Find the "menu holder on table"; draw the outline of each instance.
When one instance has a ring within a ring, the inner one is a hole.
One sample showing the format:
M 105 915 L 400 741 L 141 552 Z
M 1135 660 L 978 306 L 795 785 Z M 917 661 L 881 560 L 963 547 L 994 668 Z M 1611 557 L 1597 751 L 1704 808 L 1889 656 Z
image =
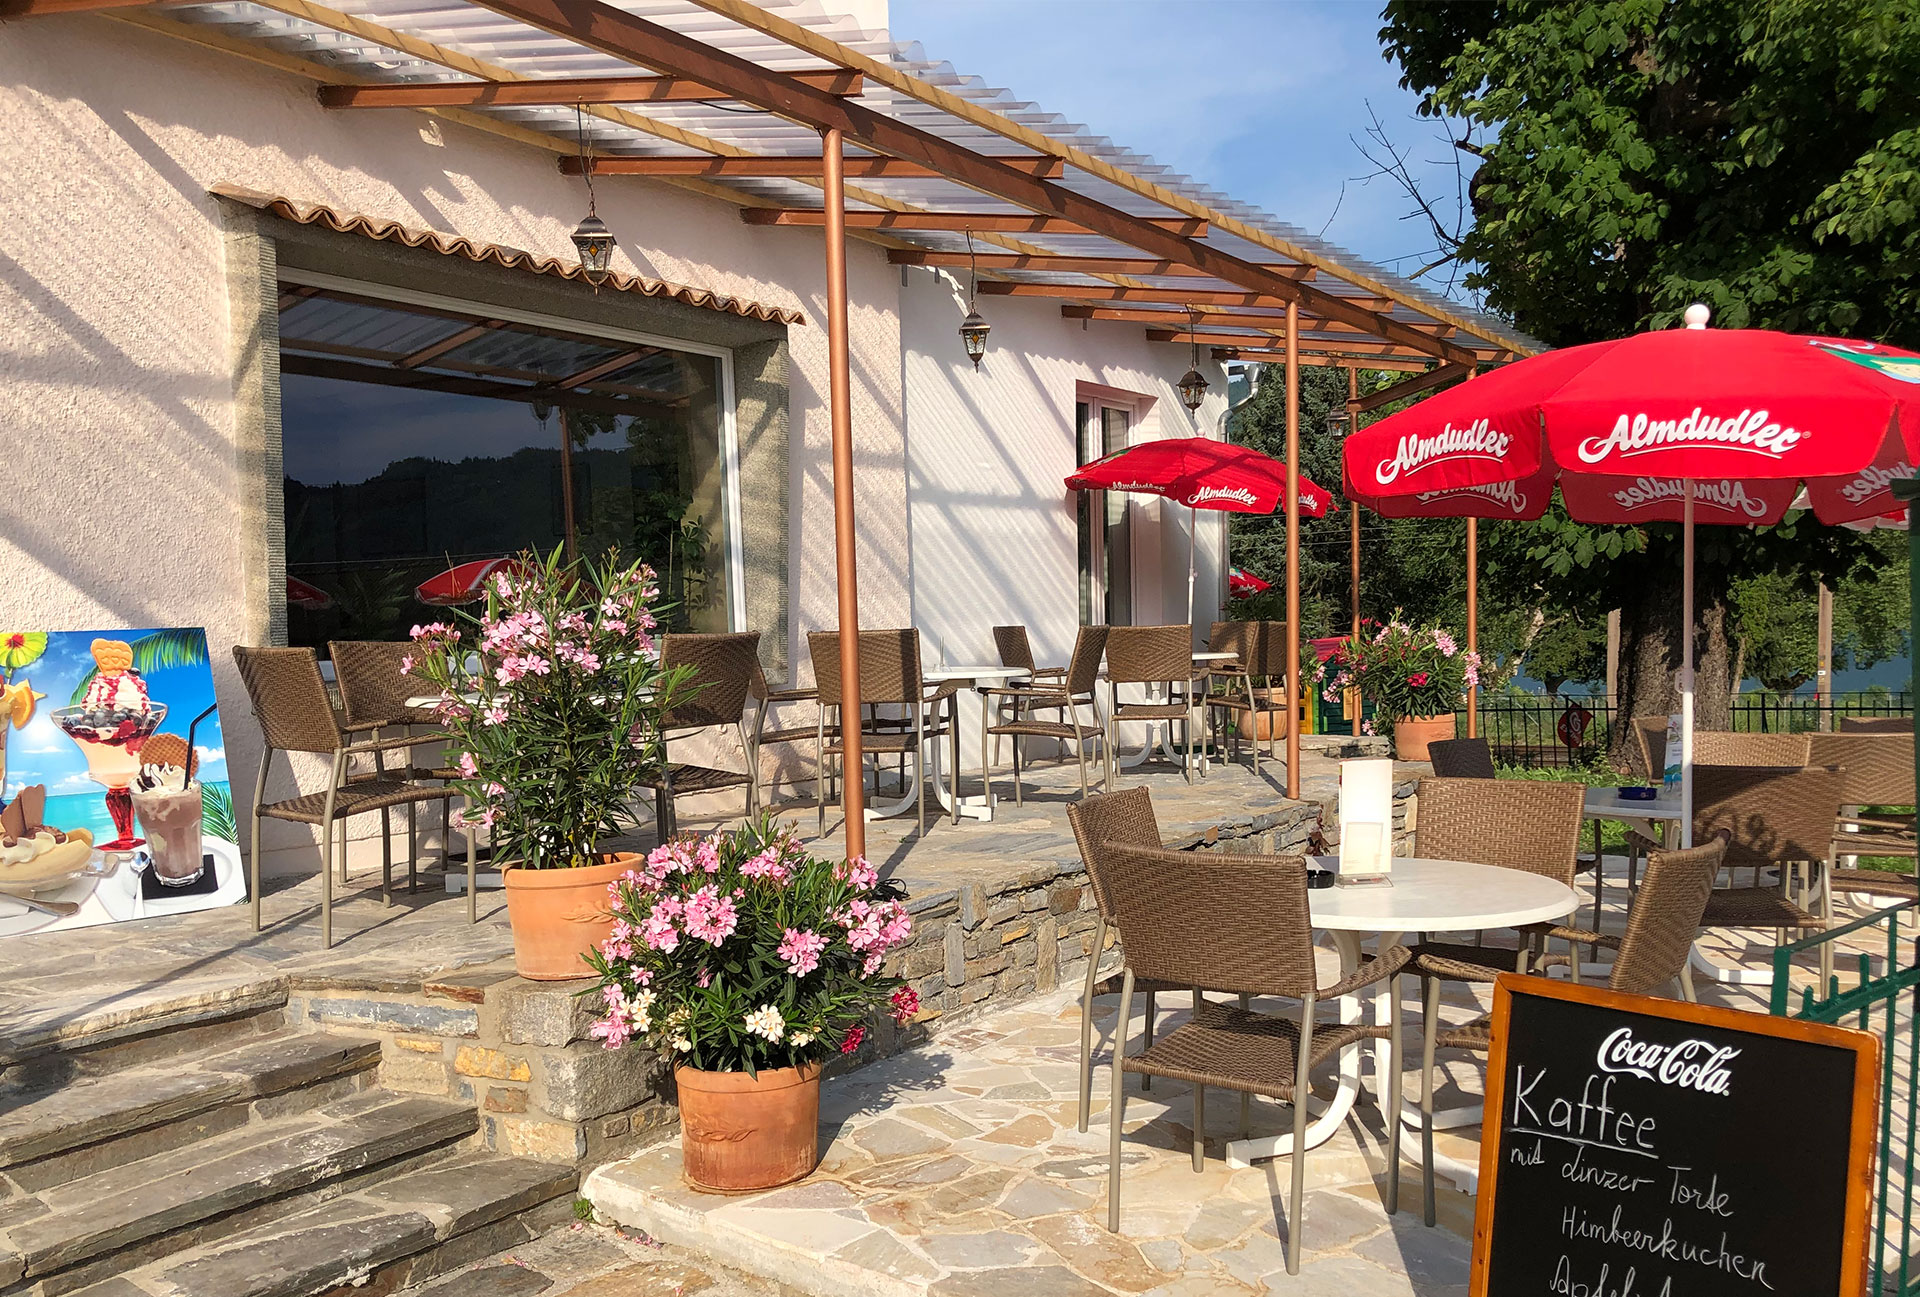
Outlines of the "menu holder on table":
M 1392 850 L 1392 797 L 1393 763 L 1390 759 L 1347 760 L 1340 765 L 1339 823 L 1341 828 L 1338 883 L 1342 886 L 1390 885 Z

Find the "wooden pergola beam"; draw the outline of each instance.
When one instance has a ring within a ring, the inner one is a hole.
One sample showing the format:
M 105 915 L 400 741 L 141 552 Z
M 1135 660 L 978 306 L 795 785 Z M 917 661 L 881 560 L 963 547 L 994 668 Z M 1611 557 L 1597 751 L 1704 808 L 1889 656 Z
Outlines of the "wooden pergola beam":
M 1415 377 L 1360 397 L 1352 403 L 1356 411 L 1364 413 L 1467 377 L 1470 368 L 1464 365 L 1450 364 L 1433 369 Z
M 45 16 L 137 7 L 145 7 L 149 0 L 0 0 L 0 20 L 34 16 Z
M 562 389 L 570 389 L 587 383 L 625 368 L 662 349 L 651 346 L 641 346 L 628 350 L 557 380 L 555 387 Z
M 1190 304 L 1248 308 L 1268 308 L 1286 305 L 1280 298 L 1260 293 L 1225 290 L 1190 290 L 1183 287 L 1134 287 L 1094 284 L 1045 284 L 996 280 L 981 282 L 977 289 L 981 295 L 1025 297 L 1112 302 L 1151 302 L 1183 308 Z
M 413 369 L 425 364 L 469 342 L 476 340 L 492 330 L 501 326 L 501 322 L 496 320 L 485 320 L 456 331 L 450 335 L 400 358 L 393 362 L 398 368 Z
M 1138 307 L 1099 307 L 1068 303 L 1060 307 L 1063 318 L 1122 322 L 1184 325 L 1189 323 L 1182 309 L 1155 310 Z M 1198 309 L 1201 323 L 1210 326 L 1284 329 L 1284 314 L 1245 314 L 1202 307 Z M 1303 329 L 1308 332 L 1353 333 L 1352 325 L 1303 317 Z M 1452 325 L 1420 323 L 1412 326 L 1444 337 L 1452 333 Z
M 1152 258 L 1178 261 L 1252 292 L 1298 304 L 1307 313 L 1357 324 L 1377 336 L 1450 359 L 1472 361 L 1473 352 L 1383 317 L 1349 300 L 1302 283 L 1071 189 L 1016 170 L 932 132 L 874 110 L 855 100 L 830 95 L 693 37 L 597 0 L 477 0 L 479 6 L 638 66 L 716 86 L 738 100 L 817 130 L 838 130 L 870 150 L 926 165 L 959 183 L 1028 210 L 1138 249 Z
M 714 179 L 741 178 L 787 178 L 817 180 L 823 176 L 823 163 L 819 157 L 666 157 L 617 155 L 594 157 L 586 167 L 576 155 L 561 158 L 561 172 L 574 176 L 590 169 L 593 175 L 628 175 Z M 852 157 L 845 160 L 844 174 L 851 179 L 908 179 L 941 178 L 940 173 L 922 165 L 888 157 Z M 1054 179 L 1064 175 L 1064 163 L 1054 158 L 1006 157 L 997 159 L 1012 168 L 1043 178 Z
M 1355 368 L 1421 374 L 1428 372 L 1429 361 L 1389 358 L 1358 358 L 1349 356 L 1320 354 L 1313 351 L 1310 344 L 1303 341 L 1300 353 L 1300 364 L 1311 367 Z M 1214 348 L 1211 354 L 1215 361 L 1241 360 L 1275 364 L 1282 363 L 1286 357 L 1283 349 Z
M 319 102 L 329 109 L 564 106 L 713 100 L 731 98 L 724 91 L 695 80 L 676 77 L 632 76 L 596 78 L 559 78 L 513 81 L 440 81 L 405 84 L 329 84 L 318 87 Z M 796 81 L 835 95 L 858 95 L 864 82 L 860 73 L 836 70 L 789 73 Z M 33 3 L 45 3 L 51 0 L 28 0 Z
M 1119 275 L 1195 277 L 1203 273 L 1183 264 L 1138 258 L 1059 255 L 1030 255 L 999 253 L 980 253 L 970 259 L 967 253 L 909 249 L 889 251 L 888 262 L 898 265 L 965 269 L 974 263 L 979 269 Z M 1297 279 L 1306 277 L 1303 267 L 1280 267 Z
M 1284 337 L 1284 320 L 1280 328 L 1266 337 L 1259 337 L 1189 330 L 1147 329 L 1147 341 L 1188 345 L 1234 347 L 1265 347 L 1274 339 Z M 1332 354 L 1361 354 L 1394 356 L 1415 359 L 1422 359 L 1424 354 L 1413 349 L 1363 340 L 1316 339 L 1310 344 L 1303 340 L 1302 345 L 1312 345 L 1316 350 Z
M 846 213 L 847 229 L 860 229 L 1011 233 L 1016 234 L 1084 234 L 1094 232 L 1077 222 L 1062 217 L 1008 213 L 850 211 Z M 744 222 L 755 225 L 819 227 L 825 224 L 825 212 L 819 209 L 749 208 L 741 211 Z M 1152 220 L 1147 223 L 1166 232 L 1195 238 L 1205 236 L 1207 223 L 1185 218 Z

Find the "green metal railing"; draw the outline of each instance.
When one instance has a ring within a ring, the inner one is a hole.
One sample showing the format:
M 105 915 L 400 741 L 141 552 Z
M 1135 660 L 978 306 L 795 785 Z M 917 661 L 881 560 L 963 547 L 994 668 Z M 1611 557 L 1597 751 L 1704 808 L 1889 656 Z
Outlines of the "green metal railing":
M 1870 1224 L 1876 1282 L 1868 1291 L 1900 1297 L 1920 1297 L 1920 1260 L 1914 1249 L 1915 1089 L 1920 1083 L 1920 1030 L 1916 1026 L 1916 1008 L 1920 1008 L 1920 938 L 1913 934 L 1920 921 L 1920 903 L 1908 901 L 1774 950 L 1771 1012 L 1775 1015 L 1854 1027 L 1874 1033 L 1881 1040 L 1880 1117 Z M 1855 938 L 1857 983 L 1843 990 L 1840 960 L 1836 956 L 1834 975 L 1825 987 L 1802 987 L 1797 1008 L 1793 1007 L 1788 975 L 1796 954 L 1817 953 L 1821 943 L 1837 944 Z M 1858 943 L 1873 946 L 1875 952 L 1857 952 Z

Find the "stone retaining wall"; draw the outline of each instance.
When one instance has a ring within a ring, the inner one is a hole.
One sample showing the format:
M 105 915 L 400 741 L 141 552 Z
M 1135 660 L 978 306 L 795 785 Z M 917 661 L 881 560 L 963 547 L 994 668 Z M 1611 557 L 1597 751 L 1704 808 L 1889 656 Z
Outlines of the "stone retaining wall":
M 377 1036 L 383 1044 L 379 1080 L 388 1089 L 472 1102 L 481 1116 L 479 1141 L 502 1154 L 596 1165 L 668 1135 L 678 1122 L 664 1070 L 652 1053 L 635 1046 L 611 1053 L 588 1037 L 594 1001 L 580 994 L 591 982 L 529 982 L 504 961 L 422 979 L 295 978 L 289 994 L 288 1018 L 321 1028 Z M 921 1013 L 904 1026 L 882 1019 L 855 1055 L 834 1060 L 831 1071 L 845 1071 L 923 1042 L 934 1028 L 957 1026 L 987 1009 L 1083 979 L 1098 921 L 1086 873 L 1077 861 L 1040 860 L 987 881 L 913 896 L 908 903 L 916 929 L 907 945 L 889 956 L 888 972 L 905 977 L 921 998 Z M 1310 801 L 1168 837 L 1167 846 L 1198 852 L 1301 853 L 1324 815 L 1321 804 Z M 1405 840 L 1410 781 L 1396 787 L 1396 841 Z

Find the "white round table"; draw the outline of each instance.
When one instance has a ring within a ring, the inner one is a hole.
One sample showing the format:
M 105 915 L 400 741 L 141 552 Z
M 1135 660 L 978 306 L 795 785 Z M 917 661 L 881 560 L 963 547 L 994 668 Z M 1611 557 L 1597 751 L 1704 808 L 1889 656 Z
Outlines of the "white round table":
M 1580 898 L 1573 888 L 1551 878 L 1522 871 L 1463 861 L 1395 857 L 1391 863 L 1391 884 L 1315 889 L 1308 893 L 1312 925 L 1332 935 L 1344 977 L 1361 965 L 1363 941 L 1372 936 L 1381 950 L 1398 943 L 1406 933 L 1477 932 L 1561 919 L 1575 912 Z M 1361 1082 L 1362 1047 L 1357 1044 L 1341 1050 L 1337 1093 L 1313 1119 L 1306 1132 L 1307 1148 L 1317 1147 L 1337 1131 L 1353 1107 Z M 1290 1133 L 1228 1142 L 1228 1165 L 1245 1166 L 1255 1159 L 1292 1152 Z M 1374 1024 L 1387 1025 L 1396 1009 L 1397 977 L 1378 984 L 1369 996 Z M 1481 1119 L 1478 1104 L 1434 1113 L 1436 1128 L 1466 1125 Z M 1436 1155 L 1436 1167 L 1472 1191 L 1478 1168 Z M 1388 1041 L 1375 1041 L 1375 1083 L 1383 1083 L 1392 1065 Z M 1356 995 L 1340 997 L 1339 1010 L 1342 1023 L 1359 1022 L 1361 1006 Z M 1408 1102 L 1400 1115 L 1417 1142 L 1420 1117 L 1417 1103 Z M 1337 856 L 1309 857 L 1312 867 L 1337 871 Z

